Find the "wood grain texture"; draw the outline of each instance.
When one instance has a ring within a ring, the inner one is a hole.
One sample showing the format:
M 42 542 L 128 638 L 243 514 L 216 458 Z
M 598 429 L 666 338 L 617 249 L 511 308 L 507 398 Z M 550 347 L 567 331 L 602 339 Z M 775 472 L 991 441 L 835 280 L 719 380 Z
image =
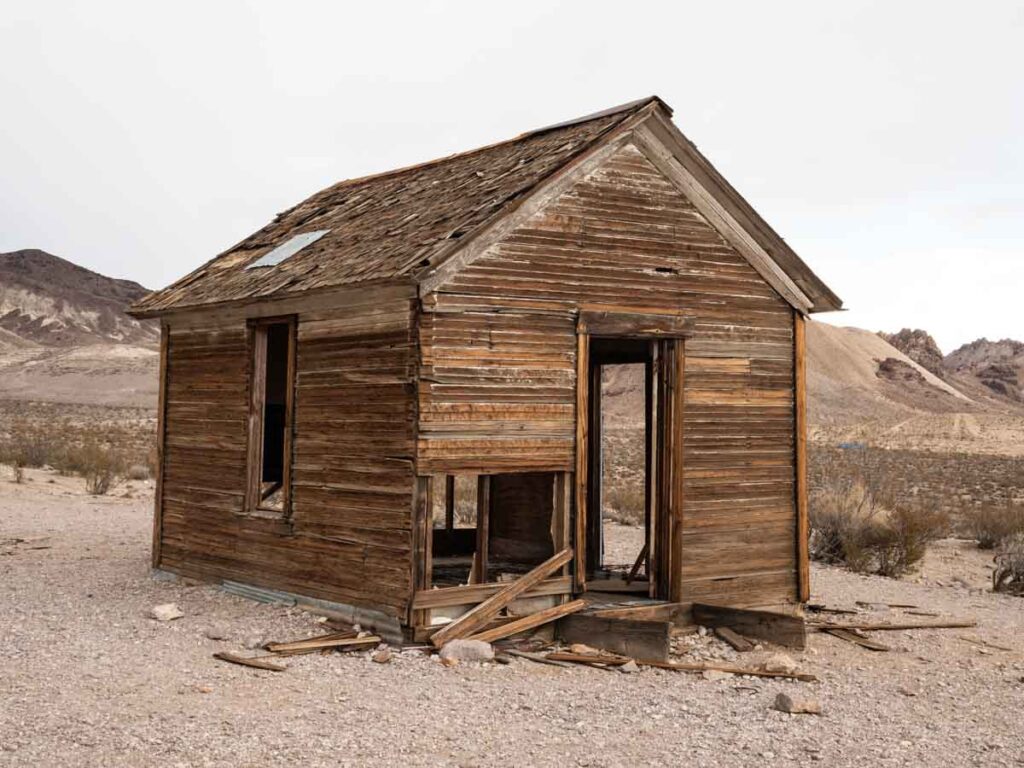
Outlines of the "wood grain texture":
M 795 339 L 794 358 L 795 371 L 796 475 L 798 593 L 798 602 L 807 602 L 810 598 L 809 535 L 809 511 L 807 465 L 807 422 L 806 361 L 806 318 L 794 311 L 794 335 Z
M 580 312 L 679 314 L 688 324 L 683 364 L 682 489 L 687 505 L 681 528 L 682 563 L 676 596 L 681 600 L 735 600 L 747 606 L 792 602 L 797 594 L 794 322 L 792 308 L 641 152 L 626 145 L 605 163 L 423 299 L 419 341 L 424 361 L 418 397 L 422 423 L 416 450 L 420 471 L 443 472 L 575 471 L 577 519 L 586 487 L 586 462 L 576 449 L 585 438 L 586 386 L 577 386 L 586 345 L 574 326 Z M 584 535 L 576 528 L 576 546 L 585 552 Z
M 166 448 L 161 547 L 162 567 L 197 578 L 234 580 L 353 605 L 371 606 L 391 615 L 404 617 L 412 597 L 412 510 L 414 491 L 413 306 L 408 299 L 394 299 L 390 304 L 370 303 L 298 317 L 295 363 L 295 433 L 292 469 L 292 513 L 290 519 L 245 513 L 250 354 L 244 320 L 221 326 L 171 328 L 167 366 Z

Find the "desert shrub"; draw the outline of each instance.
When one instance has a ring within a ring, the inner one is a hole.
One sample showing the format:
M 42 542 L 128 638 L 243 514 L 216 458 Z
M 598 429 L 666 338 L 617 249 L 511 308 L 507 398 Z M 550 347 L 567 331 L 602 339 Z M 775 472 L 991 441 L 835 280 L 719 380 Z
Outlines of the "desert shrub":
M 645 494 L 642 485 L 638 487 L 635 483 L 619 482 L 608 488 L 604 494 L 603 505 L 604 518 L 624 525 L 642 525 L 645 519 Z
M 862 478 L 848 476 L 834 479 L 818 487 L 810 498 L 809 522 L 810 530 L 809 554 L 814 559 L 833 564 L 841 564 L 857 572 L 897 577 L 906 573 L 923 558 L 930 543 L 946 534 L 949 522 L 947 516 L 940 511 L 910 499 L 902 499 L 881 491 Z
M 904 575 L 925 556 L 928 545 L 947 534 L 949 527 L 949 517 L 935 508 L 909 501 L 895 501 L 890 503 L 881 523 L 875 529 L 875 538 L 871 546 L 874 559 L 874 572 L 884 576 L 897 577 Z
M 109 491 L 125 472 L 125 461 L 123 455 L 118 449 L 95 440 L 89 440 L 72 452 L 74 470 L 84 478 L 87 493 L 94 495 L 104 495 Z
M 834 479 L 816 489 L 810 499 L 809 510 L 810 541 L 809 550 L 811 558 L 831 564 L 845 564 L 855 570 L 866 570 L 869 565 L 868 545 L 875 535 L 872 529 L 877 525 L 879 509 L 876 496 L 864 481 L 858 478 L 844 477 Z
M 13 427 L 0 446 L 0 461 L 16 466 L 38 468 L 49 465 L 52 457 L 52 442 L 46 434 L 40 430 L 32 428 L 23 424 L 18 424 Z
M 1011 536 L 1024 533 L 1024 504 L 1006 501 L 1002 503 L 987 503 L 972 512 L 967 519 L 966 524 L 967 533 L 978 541 L 978 546 L 982 549 L 994 549 Z
M 1003 540 L 999 547 L 999 551 L 995 558 L 996 567 L 993 573 L 993 591 L 1024 595 L 1024 533 L 1017 533 Z

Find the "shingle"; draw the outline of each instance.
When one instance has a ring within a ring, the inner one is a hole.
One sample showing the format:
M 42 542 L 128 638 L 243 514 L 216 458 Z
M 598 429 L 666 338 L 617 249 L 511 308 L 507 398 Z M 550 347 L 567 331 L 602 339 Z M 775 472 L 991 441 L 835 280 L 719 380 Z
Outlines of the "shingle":
M 405 278 L 429 265 L 436 252 L 490 220 L 510 202 L 527 194 L 533 187 L 595 143 L 604 134 L 654 100 L 649 98 L 601 113 L 525 134 L 512 140 L 389 173 L 341 182 L 308 198 L 226 252 L 165 289 L 152 293 L 131 307 L 134 312 L 153 312 L 255 297 L 290 295 L 309 290 L 369 281 Z M 274 267 L 250 269 L 245 268 L 296 235 L 321 230 L 330 232 Z

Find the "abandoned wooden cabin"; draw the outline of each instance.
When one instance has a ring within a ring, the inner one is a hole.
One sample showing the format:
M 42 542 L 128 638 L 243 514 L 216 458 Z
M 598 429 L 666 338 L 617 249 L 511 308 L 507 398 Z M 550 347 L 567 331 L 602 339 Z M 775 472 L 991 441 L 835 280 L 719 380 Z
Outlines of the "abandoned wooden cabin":
M 839 309 L 841 302 L 673 125 L 670 108 L 656 96 L 441 160 L 336 184 L 279 215 L 263 229 L 131 309 L 136 318 L 159 318 L 162 328 L 159 416 L 160 469 L 156 493 L 153 565 L 175 573 L 321 600 L 380 630 L 421 638 L 559 551 L 572 548 L 572 560 L 524 594 L 535 609 L 601 593 L 741 607 L 799 603 L 808 597 L 805 443 L 804 324 L 808 313 Z M 644 522 L 631 563 L 608 563 L 604 544 L 602 370 L 615 364 L 640 367 Z

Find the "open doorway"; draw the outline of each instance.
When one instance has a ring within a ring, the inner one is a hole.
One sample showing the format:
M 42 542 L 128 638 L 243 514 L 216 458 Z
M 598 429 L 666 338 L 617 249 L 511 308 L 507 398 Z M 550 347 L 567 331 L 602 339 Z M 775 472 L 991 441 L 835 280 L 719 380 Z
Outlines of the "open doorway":
M 651 442 L 654 402 L 653 391 L 654 355 L 652 342 L 645 339 L 595 338 L 590 341 L 588 488 L 586 554 L 588 590 L 650 593 L 652 527 L 651 482 Z

